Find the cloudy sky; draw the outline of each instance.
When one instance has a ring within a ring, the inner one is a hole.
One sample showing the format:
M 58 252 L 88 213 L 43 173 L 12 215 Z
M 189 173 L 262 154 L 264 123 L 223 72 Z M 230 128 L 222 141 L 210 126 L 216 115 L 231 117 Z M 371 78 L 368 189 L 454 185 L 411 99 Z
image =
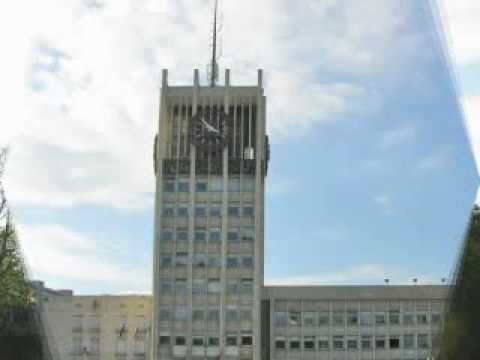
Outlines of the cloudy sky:
M 475 198 L 480 160 L 480 50 L 476 42 L 480 7 L 475 0 L 459 0 L 440 3 L 441 15 L 431 18 L 429 8 L 414 0 L 333 0 L 293 2 L 285 0 L 241 1 L 225 0 L 221 1 L 222 24 L 220 65 L 232 69 L 232 83 L 243 84 L 255 82 L 257 67 L 265 70 L 268 105 L 268 129 L 272 143 L 272 161 L 267 183 L 266 222 L 266 275 L 268 283 L 380 283 L 386 276 L 394 283 L 404 283 L 417 276 L 423 283 L 437 283 L 451 272 L 468 213 Z M 190 84 L 193 68 L 205 69 L 209 56 L 209 34 L 212 0 L 157 1 L 151 0 L 47 0 L 14 5 L 1 16 L 4 29 L 0 35 L 5 47 L 0 88 L 4 99 L 0 143 L 11 145 L 6 186 L 32 276 L 55 288 L 71 288 L 80 293 L 150 292 L 151 285 L 153 178 L 151 150 L 157 112 L 161 68 L 170 68 L 169 81 L 174 84 Z M 442 21 L 450 29 L 439 37 L 438 28 Z M 455 67 L 451 68 L 444 54 L 449 48 Z M 470 148 L 477 154 L 476 167 Z

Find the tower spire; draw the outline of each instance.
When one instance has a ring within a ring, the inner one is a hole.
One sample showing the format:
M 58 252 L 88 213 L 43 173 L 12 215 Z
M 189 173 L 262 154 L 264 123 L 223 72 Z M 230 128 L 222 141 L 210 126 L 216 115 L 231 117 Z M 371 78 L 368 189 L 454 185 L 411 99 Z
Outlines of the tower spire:
M 211 65 L 210 74 L 210 86 L 214 87 L 216 84 L 218 73 L 218 65 L 216 61 L 217 59 L 217 18 L 218 4 L 218 0 L 215 0 L 214 9 L 213 29 L 212 30 L 213 34 L 212 49 L 212 57 L 210 67 Z

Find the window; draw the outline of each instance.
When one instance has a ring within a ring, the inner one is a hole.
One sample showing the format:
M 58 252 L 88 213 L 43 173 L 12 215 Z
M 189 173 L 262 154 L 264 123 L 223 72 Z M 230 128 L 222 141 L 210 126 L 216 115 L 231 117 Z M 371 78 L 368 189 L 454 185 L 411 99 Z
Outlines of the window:
M 251 279 L 241 279 L 240 286 L 240 291 L 245 294 L 249 294 L 253 293 L 253 280 Z
M 209 241 L 212 242 L 220 242 L 221 240 L 221 233 L 220 228 L 211 228 L 209 234 Z
M 389 321 L 391 325 L 399 325 L 400 323 L 400 311 L 398 310 L 390 310 L 389 313 Z
M 188 193 L 190 191 L 189 187 L 189 183 L 187 182 L 179 182 L 178 185 L 178 192 L 184 193 Z
M 432 324 L 437 325 L 441 324 L 442 320 L 441 314 L 437 313 L 433 313 L 432 312 L 431 317 Z
M 163 294 L 171 294 L 173 289 L 172 282 L 172 281 L 167 279 L 163 279 L 160 283 L 160 293 Z
M 384 336 L 377 336 L 375 340 L 375 347 L 378 349 L 385 349 L 385 340 Z
M 244 192 L 253 192 L 255 189 L 255 184 L 254 179 L 253 177 L 249 178 L 244 177 L 242 180 L 241 189 Z
M 376 313 L 375 316 L 375 324 L 378 325 L 385 325 L 386 323 L 386 318 L 385 313 Z
M 207 185 L 206 181 L 202 180 L 197 180 L 196 185 L 196 192 L 206 192 L 207 190 Z
M 306 326 L 311 327 L 316 325 L 316 313 L 312 311 L 306 311 L 304 312 L 303 313 L 303 322 L 304 326 Z
M 196 242 L 206 242 L 206 235 L 204 229 L 196 229 L 194 236 L 195 243 Z
M 227 240 L 230 242 L 235 242 L 239 241 L 239 236 L 238 229 L 230 229 L 228 232 L 227 236 Z
M 163 268 L 167 268 L 172 266 L 172 257 L 167 255 L 162 255 L 160 259 L 160 267 Z
M 184 322 L 188 320 L 188 312 L 187 307 L 183 306 L 180 306 L 175 308 L 174 316 L 174 320 Z
M 238 258 L 234 256 L 228 256 L 227 259 L 226 264 L 227 268 L 237 268 L 238 266 Z
M 420 313 L 418 314 L 417 315 L 417 324 L 422 325 L 428 324 L 428 315 L 425 313 Z
M 293 350 L 299 350 L 300 348 L 300 340 L 297 338 L 291 338 L 289 342 L 289 348 Z
M 372 336 L 370 335 L 362 335 L 361 340 L 361 345 L 362 349 L 372 349 Z
M 319 326 L 325 326 L 329 324 L 329 312 L 325 311 L 320 311 L 318 314 L 318 322 Z
M 177 216 L 182 217 L 188 217 L 188 207 L 184 206 L 179 206 L 177 209 Z
M 344 349 L 344 340 L 343 336 L 339 335 L 335 335 L 337 336 L 333 336 L 333 349 L 338 350 Z
M 254 241 L 255 235 L 255 233 L 254 228 L 243 228 L 242 231 L 242 235 L 241 240 L 244 241 L 250 242 Z
M 286 343 L 285 338 L 281 337 L 277 337 L 275 340 L 275 348 L 278 349 L 282 350 L 286 348 Z
M 188 232 L 184 230 L 177 230 L 177 232 L 176 236 L 177 242 L 188 242 Z
M 236 309 L 227 309 L 225 315 L 226 322 L 230 322 L 230 323 L 239 321 L 238 320 L 238 310 Z
M 185 346 L 186 344 L 186 340 L 184 336 L 176 336 L 175 339 L 175 345 L 180 346 Z
M 360 324 L 366 326 L 368 326 L 373 325 L 374 317 L 373 319 L 373 314 L 370 312 L 360 312 Z
M 235 335 L 227 335 L 226 338 L 226 346 L 237 346 L 237 336 Z
M 250 309 L 241 309 L 240 312 L 240 317 L 241 321 L 252 321 L 252 310 Z
M 211 204 L 210 206 L 209 213 L 210 217 L 221 217 L 221 206 L 216 204 Z
M 181 252 L 177 252 L 175 256 L 175 266 L 178 267 L 184 267 L 187 265 L 188 259 L 188 253 Z
M 169 193 L 174 192 L 175 190 L 174 182 L 169 181 L 165 181 L 163 184 L 163 191 Z
M 195 346 L 204 346 L 204 339 L 203 337 L 195 336 L 192 339 L 192 345 Z
M 196 205 L 195 208 L 195 216 L 198 217 L 206 217 L 207 213 L 206 208 L 206 206 L 202 204 L 203 205 Z
M 318 349 L 321 350 L 328 350 L 329 348 L 329 338 L 326 336 L 319 336 L 318 341 Z
M 82 338 L 80 337 L 77 337 L 73 338 L 73 350 L 74 354 L 78 354 L 82 352 L 83 351 L 82 342 Z
M 238 292 L 238 284 L 237 280 L 231 279 L 227 279 L 226 282 L 226 293 L 230 295 L 239 293 Z
M 186 279 L 176 279 L 175 282 L 175 290 L 177 295 L 186 295 L 187 291 L 187 283 Z
M 303 345 L 305 350 L 314 350 L 315 348 L 315 337 L 313 336 L 305 336 L 303 341 Z
M 241 259 L 242 267 L 247 268 L 253 268 L 253 256 L 243 256 Z
M 207 315 L 207 320 L 211 322 L 219 322 L 219 309 L 213 308 L 215 309 L 209 309 Z
M 357 338 L 348 338 L 347 341 L 347 348 L 350 349 L 357 349 L 358 347 L 358 342 Z
M 423 349 L 428 349 L 429 347 L 429 345 L 428 334 L 418 334 L 417 337 L 417 344 L 418 348 Z
M 162 335 L 159 338 L 159 342 L 160 346 L 170 345 L 170 336 Z
M 207 283 L 205 279 L 193 279 L 192 284 L 192 290 L 193 294 L 202 294 L 202 295 L 206 293 L 206 285 Z
M 204 253 L 197 253 L 193 255 L 193 266 L 203 268 L 207 266 L 207 263 L 208 255 Z
M 414 315 L 410 313 L 407 313 L 403 315 L 403 324 L 406 325 L 414 325 L 415 321 L 414 320 Z
M 219 176 L 220 177 L 212 177 L 209 179 L 209 183 L 208 185 L 209 191 L 214 192 L 221 192 L 223 189 L 223 178 Z
M 173 207 L 169 205 L 165 205 L 162 210 L 162 216 L 166 217 L 170 217 L 174 216 L 174 209 Z
M 216 294 L 220 293 L 220 283 L 219 279 L 214 278 L 212 279 L 208 279 L 208 293 L 212 294 Z
M 159 317 L 161 321 L 170 321 L 172 318 L 172 314 L 170 310 L 171 309 L 165 308 L 161 308 L 159 312 Z
M 358 323 L 358 312 L 356 311 L 351 310 L 347 311 L 347 324 L 350 325 L 357 325 Z
M 391 336 L 389 340 L 389 345 L 390 349 L 399 349 L 400 347 L 400 340 L 398 336 Z
M 192 320 L 195 321 L 204 321 L 205 319 L 205 313 L 203 309 L 194 309 L 192 313 Z
M 233 217 L 238 217 L 240 214 L 239 207 L 237 206 L 229 206 L 228 209 L 228 216 Z
M 289 324 L 292 326 L 299 326 L 301 325 L 300 312 L 301 311 L 294 310 L 290 310 L 288 314 L 288 316 Z
M 208 260 L 208 266 L 212 268 L 220 268 L 221 266 L 221 258 L 220 254 L 210 254 Z
M 415 347 L 415 338 L 413 334 L 405 334 L 403 337 L 403 347 L 406 349 L 414 349 Z
M 209 339 L 208 346 L 215 347 L 219 346 L 219 338 L 217 337 L 209 337 Z
M 240 179 L 238 178 L 229 178 L 228 181 L 228 192 L 239 192 L 240 190 Z
M 165 242 L 168 242 L 173 241 L 173 230 L 169 229 L 163 229 L 161 233 L 161 240 Z
M 255 212 L 254 211 L 254 206 L 250 205 L 248 206 L 244 206 L 243 209 L 243 216 L 252 217 L 253 217 Z
M 344 312 L 342 311 L 334 311 L 333 316 L 333 324 L 336 325 L 344 325 Z

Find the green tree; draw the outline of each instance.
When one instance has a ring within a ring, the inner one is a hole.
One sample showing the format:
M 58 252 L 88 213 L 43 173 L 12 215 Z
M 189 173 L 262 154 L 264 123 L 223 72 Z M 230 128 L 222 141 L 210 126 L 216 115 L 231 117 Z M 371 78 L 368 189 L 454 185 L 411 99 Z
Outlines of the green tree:
M 475 206 L 472 213 L 468 229 L 464 240 L 462 253 L 458 261 L 454 281 L 449 300 L 449 307 L 442 342 L 441 352 L 439 358 L 443 360 L 473 360 L 480 359 L 480 247 L 480 208 Z
M 2 181 L 5 169 L 7 151 L 4 147 L 0 152 L 0 360 L 42 360 L 47 359 L 44 349 L 48 349 L 42 326 L 38 319 L 32 289 L 29 284 L 18 239 L 8 206 Z
M 7 149 L 1 149 L 0 154 L 0 316 L 12 308 L 25 307 L 29 306 L 31 302 L 31 289 L 27 281 L 24 265 L 17 237 L 11 215 L 9 211 L 2 180 L 4 174 Z

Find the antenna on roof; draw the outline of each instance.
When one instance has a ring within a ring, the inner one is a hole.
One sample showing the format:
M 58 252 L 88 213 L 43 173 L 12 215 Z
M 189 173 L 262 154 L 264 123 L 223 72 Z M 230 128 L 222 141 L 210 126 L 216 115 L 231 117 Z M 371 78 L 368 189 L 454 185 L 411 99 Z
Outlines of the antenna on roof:
M 212 56 L 210 66 L 210 74 L 209 78 L 210 86 L 214 87 L 218 79 L 218 75 L 217 52 L 217 31 L 218 33 L 217 22 L 218 0 L 215 0 L 214 11 L 214 15 L 212 33 L 213 36 L 212 41 Z

